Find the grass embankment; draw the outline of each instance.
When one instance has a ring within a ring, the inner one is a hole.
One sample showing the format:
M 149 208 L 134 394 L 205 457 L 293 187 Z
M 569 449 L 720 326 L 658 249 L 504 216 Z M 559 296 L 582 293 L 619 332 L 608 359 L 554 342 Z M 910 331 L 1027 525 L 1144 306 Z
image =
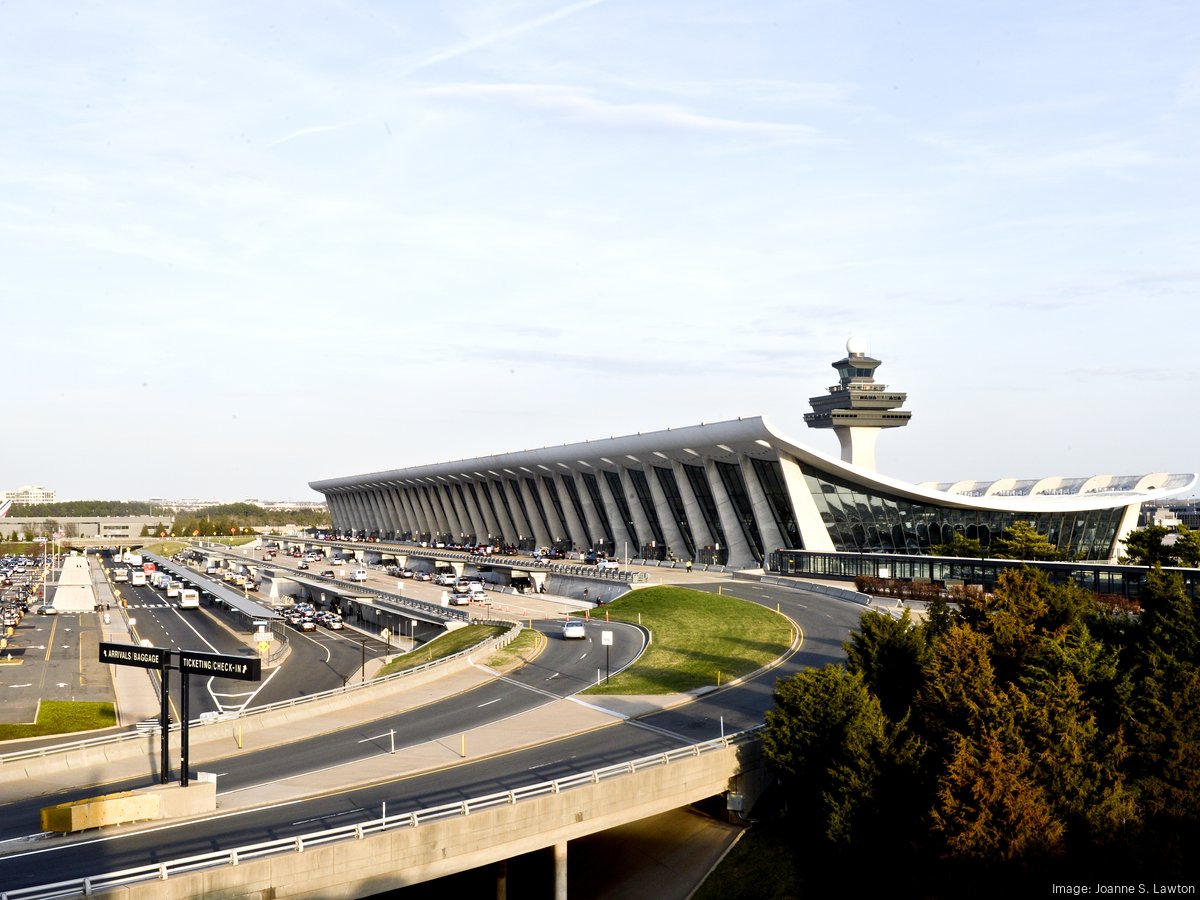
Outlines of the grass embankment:
M 545 636 L 538 631 L 524 628 L 519 635 L 504 648 L 495 650 L 482 664 L 503 673 L 509 671 L 522 665 L 537 656 L 545 645 Z
M 32 724 L 0 724 L 0 740 L 12 740 L 101 729 L 116 726 L 115 705 L 111 702 L 85 701 L 44 701 L 40 703 L 36 722 Z
M 507 632 L 510 626 L 475 624 L 448 632 L 417 648 L 394 659 L 379 670 L 375 677 L 382 677 L 419 666 L 431 661 L 448 657 L 468 649 Z
M 794 628 L 786 618 L 762 606 L 732 597 L 671 586 L 661 586 L 632 591 L 596 612 L 611 619 L 640 624 L 650 630 L 652 638 L 648 650 L 629 669 L 588 690 L 592 694 L 660 694 L 684 692 L 729 681 L 759 669 L 781 656 L 793 642 Z M 594 625 L 590 630 L 594 640 L 600 626 Z

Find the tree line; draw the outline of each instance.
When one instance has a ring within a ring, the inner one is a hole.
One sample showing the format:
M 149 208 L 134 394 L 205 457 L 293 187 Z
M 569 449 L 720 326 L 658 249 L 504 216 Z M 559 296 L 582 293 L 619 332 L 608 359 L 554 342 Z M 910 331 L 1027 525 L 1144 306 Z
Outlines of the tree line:
M 847 664 L 807 670 L 777 684 L 774 709 L 768 714 L 763 747 L 779 781 L 784 818 L 813 894 L 838 883 L 848 890 L 865 854 L 888 879 L 894 895 L 931 897 L 1016 895 L 1033 887 L 1048 895 L 1050 883 L 1160 883 L 1184 878 L 1200 845 L 1200 614 L 1177 573 L 1149 572 L 1137 608 L 1116 610 L 1074 585 L 1055 585 L 1031 567 L 1004 574 L 991 594 L 964 591 L 954 606 L 936 598 L 922 621 L 867 611 L 845 645 Z

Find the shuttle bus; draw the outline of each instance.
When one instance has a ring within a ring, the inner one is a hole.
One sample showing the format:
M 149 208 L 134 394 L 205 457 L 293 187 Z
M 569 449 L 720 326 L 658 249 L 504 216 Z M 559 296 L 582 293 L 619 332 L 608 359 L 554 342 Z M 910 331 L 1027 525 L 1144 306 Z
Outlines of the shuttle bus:
M 131 570 L 130 577 L 130 584 L 136 586 L 145 586 L 147 582 L 145 571 L 139 569 Z
M 200 608 L 199 592 L 197 589 L 184 588 L 179 591 L 178 602 L 178 607 L 181 609 Z
M 182 582 L 173 580 L 168 582 L 166 589 L 166 597 L 171 598 L 178 598 L 183 587 Z

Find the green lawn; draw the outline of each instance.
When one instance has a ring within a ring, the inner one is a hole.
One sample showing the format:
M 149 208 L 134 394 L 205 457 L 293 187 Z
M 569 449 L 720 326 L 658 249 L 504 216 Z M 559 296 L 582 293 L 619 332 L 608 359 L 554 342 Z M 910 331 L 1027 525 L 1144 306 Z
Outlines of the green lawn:
M 375 677 L 379 678 L 422 665 L 430 661 L 447 657 L 468 649 L 507 632 L 508 626 L 475 624 L 448 632 L 417 648 L 396 658 L 379 670 Z
M 626 671 L 585 692 L 605 694 L 659 694 L 681 692 L 728 681 L 754 671 L 781 656 L 793 642 L 794 628 L 790 622 L 779 614 L 760 605 L 732 597 L 671 586 L 660 586 L 631 592 L 593 613 L 601 622 L 606 611 L 611 619 L 641 624 L 649 629 L 653 638 L 647 652 Z M 603 625 L 596 623 L 589 628 L 594 641 Z
M 115 705 L 111 702 L 96 702 L 44 701 L 40 704 L 36 722 L 32 724 L 0 724 L 0 740 L 11 740 L 108 728 L 116 725 Z

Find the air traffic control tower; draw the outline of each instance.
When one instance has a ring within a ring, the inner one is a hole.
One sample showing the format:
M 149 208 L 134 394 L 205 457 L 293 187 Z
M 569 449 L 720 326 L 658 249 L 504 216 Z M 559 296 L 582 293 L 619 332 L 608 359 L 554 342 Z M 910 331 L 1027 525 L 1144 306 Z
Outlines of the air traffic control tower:
M 813 412 L 805 414 L 804 420 L 812 428 L 833 428 L 840 442 L 842 461 L 871 471 L 875 470 L 875 443 L 880 429 L 907 426 L 912 412 L 897 409 L 906 401 L 906 392 L 887 391 L 887 385 L 875 383 L 874 373 L 881 360 L 870 357 L 865 340 L 851 337 L 846 344 L 847 356 L 831 364 L 840 374 L 840 383 L 830 387 L 827 395 L 809 398 Z

